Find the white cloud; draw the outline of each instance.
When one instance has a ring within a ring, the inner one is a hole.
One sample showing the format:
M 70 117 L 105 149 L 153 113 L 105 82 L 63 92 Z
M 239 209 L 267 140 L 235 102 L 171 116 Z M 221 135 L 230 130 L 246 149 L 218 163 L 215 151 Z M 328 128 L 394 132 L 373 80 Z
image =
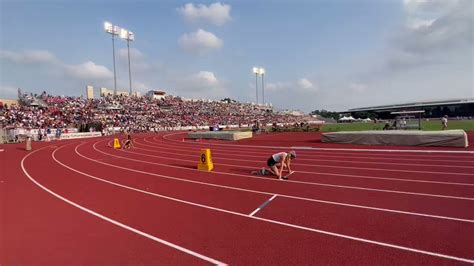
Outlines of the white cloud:
M 407 12 L 407 27 L 400 37 L 398 43 L 403 51 L 414 53 L 434 53 L 432 52 L 442 53 L 449 49 L 472 46 L 473 26 L 473 1 L 469 0 L 446 1 L 444 0 L 420 1 L 409 0 L 411 1 L 406 1 L 410 7 Z
M 272 83 L 274 82 L 270 82 L 265 85 L 265 90 L 271 92 L 275 92 L 287 90 L 291 90 L 291 85 L 290 83 L 278 82 Z M 254 83 L 253 86 L 255 86 Z
M 98 65 L 91 61 L 86 62 L 78 65 L 68 65 L 64 66 L 66 74 L 71 77 L 84 80 L 104 80 L 113 78 L 113 74 L 106 66 Z
M 206 86 L 215 86 L 219 84 L 219 82 L 213 72 L 205 71 L 201 71 L 198 73 L 193 75 L 193 79 L 199 84 Z
M 185 51 L 193 54 L 202 55 L 214 50 L 220 49 L 223 45 L 223 41 L 216 36 L 212 33 L 201 29 L 199 29 L 195 32 L 191 33 L 185 33 L 179 38 L 178 43 L 181 47 Z
M 450 1 L 440 0 L 405 0 L 404 3 L 406 20 L 405 27 L 400 28 L 398 33 L 393 40 L 391 47 L 391 51 L 387 51 L 386 66 L 388 71 L 399 70 L 406 70 L 414 68 L 420 68 L 438 64 L 457 63 L 460 58 L 464 58 L 472 56 L 472 39 L 474 30 L 473 9 L 473 1 L 469 0 L 454 0 Z
M 201 21 L 206 21 L 216 25 L 220 26 L 231 20 L 230 11 L 232 6 L 225 4 L 221 4 L 219 1 L 208 6 L 201 4 L 195 5 L 192 3 L 188 3 L 181 7 L 176 10 L 188 21 L 193 22 Z
M 407 22 L 407 27 L 412 30 L 422 30 L 431 27 L 433 23 L 434 23 L 436 19 L 427 19 L 413 18 L 409 18 Z
M 315 89 L 315 87 L 308 79 L 304 78 L 303 78 L 297 81 L 297 83 L 298 87 L 305 90 L 310 90 Z
M 17 63 L 29 64 L 38 63 L 53 63 L 58 62 L 56 58 L 53 54 L 48 51 L 42 50 L 26 50 L 21 52 L 17 52 L 2 50 L 0 53 L 0 59 L 8 60 Z
M 265 89 L 266 91 L 275 92 L 281 92 L 285 91 L 288 92 L 292 92 L 300 94 L 304 94 L 308 93 L 317 92 L 319 91 L 319 86 L 310 81 L 306 78 L 302 78 L 294 82 L 277 82 L 273 83 L 271 82 L 266 84 Z
M 71 65 L 62 63 L 55 55 L 48 51 L 42 50 L 26 50 L 22 52 L 4 51 L 0 51 L 0 58 L 16 63 L 25 65 L 42 63 L 40 64 L 46 64 L 50 67 L 46 68 L 48 74 L 65 75 L 74 78 L 84 80 L 100 80 L 109 79 L 114 76 L 111 71 L 105 66 L 95 64 L 94 62 L 90 61 L 77 65 Z
M 200 98 L 209 99 L 221 99 L 224 97 L 230 97 L 231 95 L 225 84 L 226 82 L 218 78 L 214 72 L 208 71 L 199 71 L 199 72 L 183 76 L 181 75 L 176 76 L 169 82 L 173 88 L 175 93 L 180 96 L 187 98 L 202 99 Z
M 424 13 L 441 12 L 448 11 L 453 8 L 456 8 L 461 2 L 466 0 L 404 0 L 403 3 L 406 12 L 410 14 L 423 12 Z

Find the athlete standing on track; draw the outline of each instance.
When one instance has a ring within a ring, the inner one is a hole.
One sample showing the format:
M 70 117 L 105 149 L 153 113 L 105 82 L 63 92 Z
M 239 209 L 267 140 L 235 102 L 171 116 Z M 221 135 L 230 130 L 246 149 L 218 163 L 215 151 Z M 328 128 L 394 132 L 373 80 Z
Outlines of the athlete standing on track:
M 267 160 L 267 164 L 270 168 L 270 172 L 275 175 L 280 179 L 288 179 L 289 174 L 294 173 L 291 170 L 290 166 L 291 160 L 296 158 L 296 154 L 294 150 L 289 152 L 281 152 L 274 154 Z M 283 171 L 287 169 L 288 175 L 283 176 Z

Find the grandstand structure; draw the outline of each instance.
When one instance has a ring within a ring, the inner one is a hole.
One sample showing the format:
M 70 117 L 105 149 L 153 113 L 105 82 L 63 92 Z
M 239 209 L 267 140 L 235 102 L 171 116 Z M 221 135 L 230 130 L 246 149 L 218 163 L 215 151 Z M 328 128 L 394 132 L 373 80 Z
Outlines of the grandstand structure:
M 394 118 L 394 112 L 409 111 L 424 111 L 423 115 L 425 118 L 440 117 L 446 115 L 450 117 L 474 117 L 474 98 L 467 98 L 465 99 L 453 99 L 447 100 L 427 101 L 413 102 L 398 104 L 374 106 L 370 107 L 354 108 L 340 113 L 345 114 L 349 114 L 355 116 L 360 116 L 361 113 L 374 113 L 378 119 L 390 119 Z
M 146 97 L 147 97 L 153 100 L 159 100 L 165 98 L 167 94 L 166 93 L 165 91 L 159 90 L 151 90 L 146 93 Z

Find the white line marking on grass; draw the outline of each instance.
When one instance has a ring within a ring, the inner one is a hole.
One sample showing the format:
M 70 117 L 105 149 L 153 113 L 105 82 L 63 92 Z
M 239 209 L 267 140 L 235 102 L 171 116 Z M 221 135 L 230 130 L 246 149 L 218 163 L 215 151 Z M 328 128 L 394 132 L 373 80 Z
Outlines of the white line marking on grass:
M 420 216 L 424 217 L 457 221 L 462 222 L 474 223 L 474 220 L 443 216 L 411 212 L 389 209 L 381 208 L 337 202 L 321 200 L 311 198 L 307 198 L 282 194 L 277 194 L 281 197 L 289 198 L 293 199 L 313 202 L 357 208 L 379 211 L 395 213 L 399 214 Z M 133 172 L 175 180 L 192 183 L 216 187 L 224 188 L 233 190 L 251 192 L 261 194 L 270 195 L 274 195 L 274 192 L 270 192 L 253 190 L 235 187 L 220 185 L 212 183 L 208 183 L 204 182 L 169 176 L 138 170 L 98 161 L 90 158 L 78 152 L 77 148 L 81 145 L 77 145 L 75 149 L 75 153 L 81 157 L 99 164 L 107 165 L 108 166 Z M 288 182 L 291 180 L 280 180 L 276 179 L 277 182 Z M 99 152 L 107 155 L 107 153 L 97 150 L 94 145 L 94 149 Z M 241 176 L 248 177 L 244 175 L 232 174 L 229 173 L 229 175 Z M 149 162 L 147 163 L 154 164 L 158 164 Z M 135 160 L 139 162 L 144 162 L 142 161 Z M 173 165 L 168 167 L 174 167 Z M 175 167 L 178 168 L 183 168 L 181 167 Z
M 336 237 L 382 246 L 406 251 L 448 259 L 470 263 L 474 263 L 474 260 L 442 254 L 440 253 L 433 252 L 397 245 L 356 237 L 331 232 L 308 227 L 300 226 L 283 222 L 258 217 L 218 208 L 196 203 L 175 198 L 142 190 L 124 185 L 99 178 L 74 169 L 73 171 L 103 182 L 127 189 L 157 197 L 162 198 L 181 203 L 212 210 L 235 215 L 247 218 L 254 219 L 266 222 L 302 230 L 313 232 Z M 72 170 L 72 168 L 68 167 L 67 168 Z M 63 164 L 56 160 L 58 163 Z M 76 148 L 77 153 L 77 149 L 78 145 Z
M 311 149 L 306 148 L 303 150 L 326 151 L 344 151 L 365 152 L 369 152 L 392 153 L 401 153 L 405 152 L 410 153 L 436 153 L 459 154 L 474 154 L 474 151 L 463 151 L 441 150 L 409 150 L 379 149 L 357 149 L 335 148 L 320 148 L 314 147 Z M 280 149 L 291 149 L 291 147 L 283 146 L 271 146 L 249 145 L 222 144 L 218 143 L 206 143 L 206 145 L 227 146 L 246 147 L 257 148 Z M 174 142 L 181 142 L 176 140 L 165 138 L 172 135 L 182 134 L 184 132 L 179 132 L 177 133 L 173 133 L 161 136 L 164 139 Z M 199 144 L 201 143 L 185 142 L 192 144 Z
M 347 189 L 361 190 L 388 193 L 404 194 L 411 195 L 433 197 L 444 198 L 460 200 L 467 200 L 474 201 L 474 198 L 463 197 L 443 195 L 424 193 L 411 192 L 392 190 L 379 189 L 371 188 L 350 186 L 338 185 L 323 183 L 310 182 L 290 180 L 284 180 L 287 182 L 320 186 L 333 187 Z M 135 161 L 148 164 L 159 165 L 166 167 L 185 169 L 191 170 L 198 171 L 197 169 L 190 169 L 185 167 L 175 166 L 164 164 L 157 163 L 141 160 L 133 159 L 104 152 L 96 149 L 94 143 L 94 149 L 102 153 L 110 156 L 127 160 L 131 161 Z M 146 154 L 142 154 L 134 152 L 129 151 L 121 150 L 121 152 L 129 153 L 144 156 L 157 158 L 161 158 L 178 161 L 184 161 L 189 162 L 190 160 L 170 158 Z M 271 180 L 277 181 L 281 181 L 281 180 L 258 177 L 247 175 L 239 175 L 249 178 Z M 218 163 L 214 163 L 214 165 L 237 166 L 237 165 L 226 164 Z M 237 174 L 233 174 L 222 172 L 213 171 L 212 173 L 235 175 Z M 246 168 L 255 169 L 255 167 L 251 167 L 245 166 L 240 165 L 241 168 Z M 306 173 L 303 171 L 297 171 L 300 173 Z
M 277 197 L 277 194 L 274 195 L 269 199 L 262 204 L 256 209 L 251 213 L 250 212 L 249 216 L 253 216 L 259 211 L 267 206 L 273 199 Z
M 32 182 L 45 191 L 57 198 L 83 211 L 115 225 L 122 228 L 167 246 L 173 248 L 190 255 L 214 264 L 219 265 L 227 265 L 224 263 L 206 256 L 185 248 L 172 243 L 149 234 L 119 222 L 108 217 L 100 214 L 91 210 L 64 197 L 52 191 L 41 184 L 32 177 L 27 171 L 24 166 L 24 160 L 32 154 L 42 149 L 39 149 L 27 155 L 22 159 L 21 163 L 21 167 L 24 173 Z M 59 149 L 61 148 L 57 148 L 53 153 Z

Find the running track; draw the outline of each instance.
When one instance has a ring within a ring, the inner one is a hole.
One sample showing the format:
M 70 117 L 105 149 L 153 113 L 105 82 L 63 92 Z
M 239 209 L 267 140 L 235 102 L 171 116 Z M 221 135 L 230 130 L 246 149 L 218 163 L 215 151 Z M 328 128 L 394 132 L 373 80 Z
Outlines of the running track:
M 44 264 L 53 265 L 88 264 L 251 264 L 282 265 L 321 264 L 409 264 L 413 265 L 456 264 L 472 265 L 474 261 L 474 153 L 455 153 L 415 152 L 411 149 L 402 152 L 345 150 L 298 149 L 298 158 L 291 164 L 297 172 L 287 181 L 249 175 L 250 171 L 260 168 L 270 154 L 278 150 L 270 145 L 289 145 L 287 133 L 259 136 L 253 141 L 234 143 L 215 141 L 197 142 L 183 139 L 183 132 L 136 135 L 132 150 L 115 150 L 111 148 L 112 138 L 97 138 L 88 140 L 35 143 L 35 151 L 28 153 L 19 145 L 4 145 L 0 154 L 0 222 L 0 265 Z M 196 171 L 200 147 L 212 149 L 215 170 L 210 173 Z M 310 141 L 296 142 L 295 146 L 315 146 Z

